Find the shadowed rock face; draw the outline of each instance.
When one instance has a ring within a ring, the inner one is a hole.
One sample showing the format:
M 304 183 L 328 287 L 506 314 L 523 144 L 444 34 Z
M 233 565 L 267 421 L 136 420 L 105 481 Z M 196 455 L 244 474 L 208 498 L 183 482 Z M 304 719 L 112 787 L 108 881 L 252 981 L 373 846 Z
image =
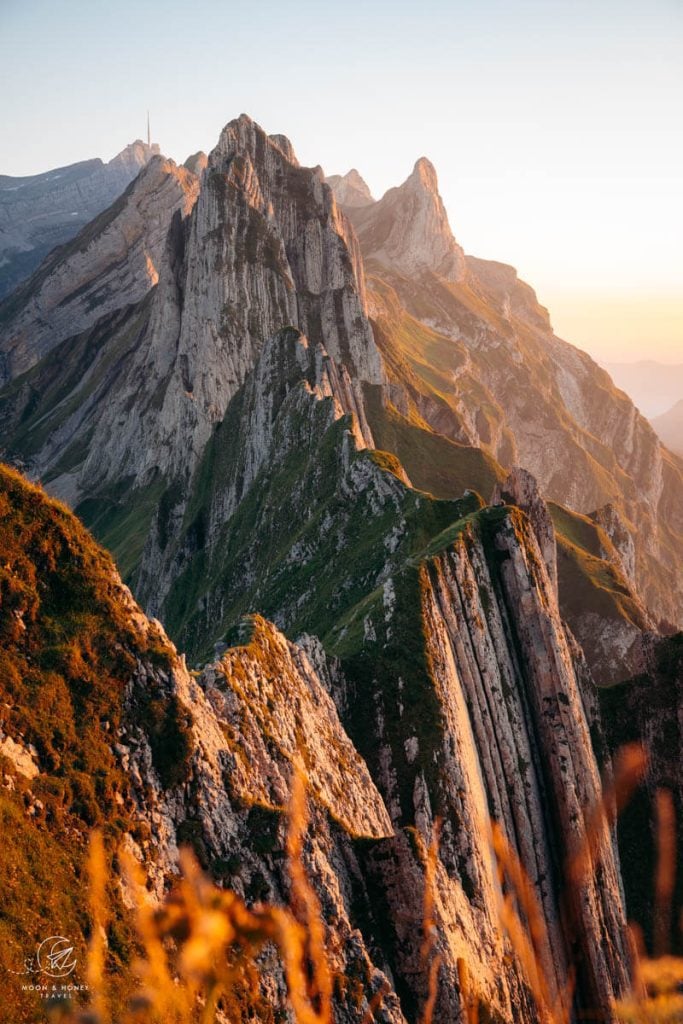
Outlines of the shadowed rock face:
M 98 159 L 86 161 L 33 176 L 15 177 L 0 175 L 0 299 L 7 295 L 38 266 L 51 249 L 68 241 L 85 225 L 113 202 L 159 150 L 157 145 L 148 146 L 138 139 L 106 164 Z
M 683 846 L 683 785 L 681 774 L 683 759 L 683 633 L 664 638 L 650 637 L 644 651 L 640 672 L 620 686 L 600 691 L 601 712 L 608 741 L 613 750 L 633 742 L 645 744 L 649 756 L 644 788 L 636 793 L 618 821 L 618 831 L 628 916 L 639 924 L 650 947 L 671 948 L 679 957 L 683 951 L 675 911 L 669 915 L 669 906 L 656 906 L 654 880 L 656 875 L 659 845 L 663 835 L 679 852 Z M 653 802 L 670 797 L 674 818 L 670 831 L 664 824 L 662 835 L 652 811 Z M 683 900 L 683 865 L 679 856 L 673 869 L 671 908 L 680 907 Z

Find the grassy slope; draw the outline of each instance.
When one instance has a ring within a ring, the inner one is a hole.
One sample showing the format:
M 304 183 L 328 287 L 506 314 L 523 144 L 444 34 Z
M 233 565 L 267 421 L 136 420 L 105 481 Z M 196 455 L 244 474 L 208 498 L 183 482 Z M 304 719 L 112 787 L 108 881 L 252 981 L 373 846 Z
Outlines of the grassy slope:
M 478 497 L 457 501 L 438 500 L 407 488 L 394 477 L 395 460 L 387 454 L 362 452 L 352 457 L 362 464 L 367 462 L 369 474 L 387 471 L 397 498 L 377 505 L 374 486 L 357 495 L 345 494 L 342 488 L 346 419 L 339 420 L 326 430 L 323 425 L 327 412 L 324 401 L 313 410 L 312 442 L 295 445 L 279 462 L 264 467 L 234 515 L 222 527 L 217 541 L 210 550 L 205 542 L 206 520 L 215 488 L 221 489 L 221 476 L 234 470 L 234 450 L 230 419 L 216 434 L 193 487 L 193 497 L 186 516 L 185 541 L 195 547 L 185 570 L 177 578 L 164 610 L 169 627 L 193 654 L 209 653 L 211 644 L 245 613 L 257 612 L 284 624 L 291 636 L 306 629 L 325 637 L 348 608 L 367 597 L 387 564 L 397 564 L 481 501 Z M 386 548 L 385 540 L 402 520 L 407 526 L 395 553 Z M 289 421 L 281 426 L 285 434 L 297 428 Z M 202 604 L 203 595 L 210 594 L 208 611 Z M 320 431 L 314 426 L 319 416 Z
M 395 454 L 400 460 L 414 486 L 444 499 L 462 494 L 468 488 L 489 497 L 498 480 L 504 477 L 503 471 L 492 457 L 479 448 L 460 444 L 433 430 L 426 423 L 403 416 L 393 405 L 383 405 L 378 389 L 368 388 L 366 392 L 369 422 L 375 442 L 379 448 Z
M 640 605 L 633 598 L 627 582 L 617 568 L 610 562 L 601 557 L 601 552 L 610 547 L 610 542 L 600 527 L 587 517 L 550 501 L 549 508 L 555 527 L 558 547 L 558 566 L 560 601 L 563 614 L 571 624 L 573 619 L 586 612 L 593 612 L 608 620 L 625 620 L 641 629 L 647 628 Z
M 0 725 L 14 740 L 36 747 L 42 773 L 30 782 L 1 757 L 4 773 L 14 778 L 14 788 L 0 790 L 0 819 L 3 841 L 0 850 L 0 875 L 4 897 L 0 909 L 0 955 L 7 970 L 16 970 L 47 934 L 63 934 L 72 939 L 82 955 L 87 938 L 84 863 L 87 832 L 92 825 L 101 824 L 109 836 L 136 829 L 127 781 L 111 750 L 112 732 L 122 717 L 124 689 L 139 658 L 166 664 L 169 651 L 154 634 L 141 635 L 120 600 L 110 557 L 94 543 L 74 515 L 12 471 L 0 465 Z M 21 975 L 3 974 L 3 1004 L 12 1010 L 16 1021 L 40 1019 L 34 997 L 20 991 Z M 111 956 L 116 963 L 130 955 L 127 919 L 119 903 L 110 934 Z M 142 696 L 141 711 L 164 716 L 167 706 Z

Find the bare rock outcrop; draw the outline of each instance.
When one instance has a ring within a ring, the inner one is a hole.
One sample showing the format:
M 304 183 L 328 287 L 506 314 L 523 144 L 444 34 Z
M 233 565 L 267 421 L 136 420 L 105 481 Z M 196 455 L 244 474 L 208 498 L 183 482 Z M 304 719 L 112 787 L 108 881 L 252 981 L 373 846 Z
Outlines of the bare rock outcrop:
M 609 1014 L 610 1000 L 628 987 L 628 955 L 617 851 L 608 827 L 600 825 L 590 869 L 577 887 L 566 875 L 566 857 L 585 846 L 594 807 L 601 798 L 601 781 L 591 741 L 595 710 L 584 703 L 581 669 L 575 667 L 575 650 L 561 623 L 555 590 L 530 521 L 520 512 L 494 508 L 483 513 L 479 526 L 466 526 L 453 543 L 429 558 L 412 581 L 393 576 L 394 602 L 369 611 L 365 655 L 382 650 L 382 666 L 369 693 L 353 688 L 347 727 L 356 735 L 395 824 L 414 827 L 420 835 L 416 855 L 397 839 L 386 841 L 376 850 L 373 879 L 388 901 L 400 891 L 417 892 L 414 858 L 423 859 L 436 815 L 442 822 L 435 914 L 442 967 L 435 1019 L 449 1021 L 461 1010 L 457 959 L 467 962 L 473 984 L 494 1020 L 538 1020 L 539 1008 L 526 1005 L 521 975 L 503 965 L 509 955 L 500 922 L 497 878 L 490 854 L 490 819 L 498 823 L 532 883 L 542 908 L 548 938 L 541 969 L 550 989 L 561 1000 L 579 948 L 576 1007 Z M 402 668 L 399 650 L 417 642 L 414 636 L 397 632 L 408 595 L 421 603 L 426 662 Z M 418 941 L 400 921 L 392 921 L 393 937 L 404 971 L 417 961 Z M 371 745 L 362 745 L 371 718 Z
M 492 498 L 492 505 L 500 503 L 514 505 L 522 509 L 528 516 L 533 528 L 547 568 L 550 579 L 556 594 L 558 585 L 557 550 L 554 526 L 546 504 L 540 494 L 537 482 L 530 472 L 520 467 L 514 467 L 504 482 L 495 488 Z
M 628 529 L 622 517 L 613 504 L 609 503 L 595 511 L 590 516 L 605 532 L 609 538 L 618 556 L 620 568 L 632 585 L 637 586 L 636 573 L 636 548 L 632 533 Z M 602 556 L 610 559 L 614 557 L 614 551 L 605 551 Z
M 362 207 L 373 203 L 374 199 L 367 184 L 356 169 L 352 169 L 344 175 L 331 175 L 325 179 L 332 189 L 337 200 L 343 207 Z
M 436 173 L 432 164 L 424 157 L 417 161 L 411 174 L 401 186 L 391 189 L 377 202 L 360 206 L 356 201 L 346 208 L 358 234 L 365 259 L 408 276 L 419 276 L 427 271 L 438 274 L 447 280 L 455 282 L 463 279 L 466 269 L 464 253 L 453 238 L 444 206 L 439 194 Z M 345 202 L 340 194 L 340 202 Z

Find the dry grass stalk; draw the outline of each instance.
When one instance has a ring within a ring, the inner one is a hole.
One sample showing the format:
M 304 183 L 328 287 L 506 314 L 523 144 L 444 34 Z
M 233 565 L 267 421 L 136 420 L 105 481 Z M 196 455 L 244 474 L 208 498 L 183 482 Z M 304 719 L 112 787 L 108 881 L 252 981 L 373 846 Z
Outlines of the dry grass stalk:
M 88 861 L 89 893 L 89 902 L 92 929 L 88 952 L 86 979 L 89 987 L 93 994 L 93 1011 L 103 1020 L 107 1018 L 106 989 L 103 982 L 106 946 L 106 931 L 108 920 L 106 897 L 106 889 L 107 873 L 104 844 L 101 832 L 97 830 L 92 833 Z
M 218 1003 L 230 1020 L 234 989 L 255 993 L 260 985 L 257 957 L 267 943 L 275 942 L 282 954 L 291 1008 L 298 1024 L 332 1024 L 332 977 L 319 901 L 305 870 L 303 858 L 308 821 L 305 777 L 298 769 L 293 778 L 287 842 L 291 899 L 289 908 L 261 904 L 251 909 L 234 893 L 216 887 L 207 879 L 188 850 L 181 851 L 181 879 L 160 908 L 150 900 L 141 866 L 129 854 L 120 856 L 134 904 L 136 922 L 144 955 L 135 966 L 143 988 L 131 1003 L 128 1024 L 213 1024 Z M 552 1024 L 568 1024 L 573 990 L 572 976 L 559 993 L 543 965 L 549 937 L 535 890 L 501 829 L 494 824 L 491 833 L 501 881 L 500 917 L 538 1008 L 538 1020 Z M 634 952 L 631 996 L 613 1007 L 618 1021 L 629 1024 L 679 1024 L 683 1021 L 683 960 L 663 955 L 651 960 L 644 955 L 642 939 L 633 928 L 630 941 Z M 644 772 L 645 760 L 640 748 L 628 748 L 618 760 L 612 785 L 587 817 L 586 839 L 567 864 L 568 886 L 582 886 L 593 869 L 605 823 L 610 825 Z M 87 977 L 93 996 L 87 1019 L 103 1024 L 111 1021 L 106 995 L 107 872 L 104 845 L 100 833 L 93 833 L 89 862 L 91 927 Z M 657 795 L 658 866 L 655 884 L 657 913 L 655 943 L 658 953 L 668 948 L 675 867 L 675 827 L 672 795 L 663 791 Z M 426 856 L 421 959 L 428 972 L 427 995 L 420 1024 L 433 1024 L 441 957 L 434 954 L 436 944 L 435 899 L 439 836 L 438 822 Z M 466 963 L 461 958 L 456 965 L 466 1024 L 479 1024 L 480 1004 Z M 389 989 L 386 982 L 369 1002 L 362 1024 L 371 1024 Z
M 332 1017 L 332 974 L 326 952 L 324 926 L 318 898 L 308 879 L 303 862 L 303 843 L 308 824 L 305 778 L 301 769 L 297 768 L 294 773 L 289 812 L 289 823 L 286 846 L 291 887 L 291 904 L 293 913 L 274 910 L 279 926 L 279 942 L 284 958 L 290 999 L 299 1024 L 330 1024 Z M 303 924 L 297 920 L 297 916 L 303 917 Z
M 434 901 L 440 832 L 440 821 L 436 819 L 433 825 L 431 842 L 427 854 L 425 869 L 423 907 L 423 940 L 421 946 L 420 954 L 423 965 L 429 964 L 428 985 L 427 996 L 420 1024 L 432 1024 L 433 1015 L 438 991 L 438 976 L 441 965 L 441 955 L 432 956 L 436 941 L 436 923 L 434 917 Z
M 656 794 L 656 810 L 658 855 L 655 885 L 655 908 L 653 950 L 656 957 L 664 956 L 669 953 L 672 917 L 672 902 L 674 889 L 676 868 L 676 835 L 674 803 L 671 792 L 660 788 Z
M 471 981 L 469 970 L 465 961 L 462 957 L 457 959 L 457 968 L 460 992 L 466 1020 L 466 1024 L 479 1024 L 479 999 Z
M 569 858 L 566 866 L 567 884 L 570 891 L 583 885 L 594 869 L 604 837 L 605 825 L 610 828 L 614 825 L 617 816 L 626 805 L 637 787 L 642 781 L 647 768 L 647 755 L 639 744 L 629 744 L 620 749 L 615 758 L 612 781 L 604 788 L 602 795 L 587 816 L 584 838 Z
M 507 841 L 499 826 L 493 823 L 493 844 L 501 875 L 501 884 L 507 878 L 514 900 L 509 896 L 501 899 L 500 910 L 501 922 L 513 945 L 540 1013 L 553 1024 L 565 1024 L 569 1019 L 574 987 L 574 973 L 570 971 L 563 990 L 558 990 L 545 966 L 544 953 L 549 947 L 549 938 L 536 892 L 516 854 Z M 566 921 L 570 930 L 575 929 L 574 900 L 595 869 L 605 837 L 605 830 L 612 827 L 618 814 L 628 801 L 637 785 L 642 781 L 647 765 L 647 757 L 641 746 L 633 744 L 622 748 L 616 757 L 612 781 L 604 790 L 600 798 L 586 816 L 586 824 L 583 839 L 567 860 L 565 871 L 567 880 L 565 893 Z M 515 899 L 522 914 L 515 910 Z
M 492 842 L 499 869 L 501 888 L 507 880 L 510 893 L 500 898 L 499 911 L 501 923 L 510 940 L 523 971 L 542 1020 L 558 1024 L 565 1024 L 569 1019 L 568 1006 L 571 1000 L 568 992 L 558 992 L 544 964 L 544 954 L 549 948 L 549 939 L 543 916 L 535 890 L 515 852 L 497 823 L 492 823 Z M 516 900 L 521 914 L 515 908 Z M 522 922 L 522 915 L 526 923 L 526 928 Z

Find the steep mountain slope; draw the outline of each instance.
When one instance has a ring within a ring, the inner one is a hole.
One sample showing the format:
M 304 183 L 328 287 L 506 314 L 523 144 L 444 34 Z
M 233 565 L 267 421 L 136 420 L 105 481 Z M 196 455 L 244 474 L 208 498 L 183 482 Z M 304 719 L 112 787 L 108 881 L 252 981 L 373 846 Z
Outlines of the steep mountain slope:
M 472 362 L 478 348 L 455 341 L 407 312 L 396 292 L 374 278 L 374 341 L 365 313 L 365 283 L 353 234 L 330 200 L 317 172 L 298 167 L 286 139 L 266 136 L 245 116 L 228 126 L 206 166 L 204 192 L 193 207 L 197 184 L 185 171 L 157 163 L 82 237 L 86 250 L 56 252 L 24 290 L 4 305 L 11 315 L 3 335 L 8 367 L 14 352 L 27 364 L 52 345 L 55 349 L 6 387 L 0 399 L 0 418 L 8 454 L 70 501 L 111 550 L 148 609 L 161 614 L 176 636 L 206 653 L 240 610 L 265 609 L 265 575 L 254 590 L 249 515 L 265 516 L 289 501 L 293 526 L 305 511 L 287 497 L 293 474 L 265 472 L 286 458 L 301 474 L 304 449 L 292 450 L 291 437 L 301 437 L 302 388 L 334 398 L 333 420 L 349 413 L 357 444 L 374 446 L 397 454 L 410 482 L 441 497 L 456 497 L 471 488 L 488 497 L 503 474 L 492 452 L 509 466 L 519 451 L 505 412 L 480 382 L 486 373 Z M 631 591 L 636 584 L 632 528 L 616 513 L 606 516 L 599 539 L 561 520 L 561 604 L 600 682 L 614 682 L 638 671 L 641 632 L 652 624 Z M 451 236 L 431 165 L 422 159 L 404 189 L 393 189 L 382 202 L 353 208 L 370 267 L 380 248 L 384 279 L 404 248 L 415 279 L 436 285 L 429 261 L 452 279 L 442 287 L 467 287 L 465 257 Z M 508 306 L 523 323 L 546 330 L 548 317 L 508 267 L 469 260 L 495 296 L 476 309 L 490 317 L 502 290 L 509 292 Z M 122 279 L 122 270 L 146 258 L 145 240 L 153 236 L 159 282 L 141 303 L 125 305 L 152 283 L 145 272 Z M 145 228 L 139 241 L 134 237 L 124 263 L 111 257 L 111 236 L 125 240 L 129 223 Z M 304 430 L 310 452 L 318 450 L 327 414 Z M 270 334 L 286 321 L 307 325 L 312 338 Z M 70 282 L 72 298 L 50 306 L 44 296 L 60 297 L 61 282 Z M 214 461 L 233 475 L 210 486 Z M 180 207 L 161 253 L 159 239 L 178 202 Z M 66 325 L 83 327 L 83 334 L 60 341 Z M 244 569 L 242 576 L 220 568 L 236 560 Z M 251 369 L 268 334 L 263 362 Z M 281 409 L 281 399 L 291 390 L 298 394 Z M 629 570 L 610 540 L 617 537 Z M 329 497 L 337 492 L 333 477 L 328 478 Z M 228 575 L 244 584 L 236 594 Z
M 282 810 L 295 754 L 306 762 L 314 808 L 306 864 L 327 915 L 335 971 L 362 984 L 335 988 L 336 1020 L 361 1021 L 371 992 L 393 977 L 379 1021 L 414 1021 L 427 996 L 427 975 L 419 954 L 426 853 L 435 814 L 444 820 L 434 892 L 437 945 L 442 961 L 437 994 L 437 1020 L 450 1020 L 462 1011 L 459 962 L 464 959 L 491 1020 L 535 1022 L 538 1015 L 498 919 L 498 885 L 489 850 L 489 812 L 498 820 L 537 889 L 550 939 L 543 961 L 551 992 L 566 993 L 568 965 L 578 957 L 577 1007 L 603 1007 L 626 985 L 627 967 L 617 865 L 608 830 L 592 841 L 598 877 L 588 873 L 578 889 L 568 887 L 561 859 L 579 844 L 601 789 L 588 729 L 599 730 L 558 615 L 556 596 L 531 525 L 521 512 L 506 507 L 472 512 L 443 531 L 446 518 L 466 510 L 452 506 L 427 520 L 423 555 L 409 558 L 338 621 L 330 644 L 342 657 L 330 659 L 312 636 L 295 646 L 260 618 L 195 682 L 158 627 L 141 616 L 104 554 L 93 546 L 73 516 L 3 469 L 3 678 L 8 679 L 2 730 L 6 814 L 13 823 L 12 852 L 3 872 L 15 878 L 14 897 L 1 911 L 8 939 L 4 955 L 19 959 L 54 918 L 83 947 L 86 922 L 74 876 L 82 862 L 84 829 L 95 821 L 117 821 L 111 838 L 123 840 L 144 862 L 158 892 L 173 869 L 177 842 L 190 842 L 205 867 L 250 900 L 285 897 Z M 48 857 L 62 843 L 60 903 L 24 913 L 32 894 L 27 878 L 38 840 Z M 407 485 L 375 462 L 370 474 L 358 467 L 389 539 L 403 518 L 395 502 Z M 282 998 L 281 969 L 272 957 L 264 963 L 262 993 L 251 993 L 252 1010 L 274 1012 Z M 127 916 L 119 905 L 109 964 L 126 980 Z M 22 1007 L 34 1005 L 18 984 L 12 995 Z M 345 732 L 326 688 L 337 700 Z
M 609 505 L 597 515 L 586 517 L 550 502 L 549 509 L 556 531 L 560 606 L 564 617 L 583 650 L 595 680 L 599 686 L 609 686 L 632 677 L 643 670 L 646 646 L 656 626 L 639 599 L 627 567 L 629 563 L 618 549 L 603 523 L 618 540 L 616 513 Z M 623 531 L 630 541 L 629 554 L 633 546 L 630 535 Z
M 163 494 L 136 578 L 136 589 L 192 654 L 207 653 L 220 634 L 216 629 L 229 627 L 242 613 L 257 608 L 291 632 L 306 629 L 325 635 L 350 603 L 366 595 L 431 532 L 439 532 L 465 508 L 477 508 L 481 499 L 436 502 L 407 488 L 407 479 L 399 462 L 390 455 L 366 450 L 366 440 L 343 365 L 339 366 L 320 345 L 314 347 L 301 333 L 288 329 L 267 342 L 256 365 L 216 429 L 184 500 L 182 491 L 172 487 Z M 491 488 L 497 479 L 497 467 L 475 450 L 464 450 Z M 78 510 L 102 532 L 110 508 L 86 502 Z M 453 490 L 464 490 L 464 480 L 452 480 Z
M 374 204 L 346 210 L 357 231 L 368 277 L 368 299 L 376 339 L 388 368 L 390 401 L 403 415 L 418 416 L 439 432 L 459 441 L 484 447 L 506 468 L 519 463 L 535 475 L 545 496 L 586 515 L 609 503 L 617 507 L 632 538 L 637 539 L 636 580 L 641 597 L 657 618 L 681 621 L 681 581 L 673 568 L 683 556 L 683 464 L 662 447 L 649 424 L 590 357 L 553 335 L 547 312 L 511 267 L 465 256 L 451 235 L 431 165 L 422 159 L 406 182 Z
M 193 207 L 195 184 L 185 171 L 157 163 L 82 236 L 86 252 L 59 251 L 4 308 L 10 314 L 2 336 L 9 367 L 14 350 L 27 365 L 45 349 L 55 347 L 0 394 L 0 420 L 7 454 L 72 503 L 110 549 L 150 610 L 163 610 L 173 631 L 197 617 L 189 601 L 224 609 L 206 620 L 215 634 L 193 633 L 192 644 L 215 642 L 231 611 L 250 606 L 245 595 L 237 605 L 221 596 L 220 543 L 228 521 L 244 501 L 241 523 L 256 503 L 250 488 L 261 467 L 275 459 L 272 431 L 284 388 L 335 396 L 335 417 L 350 412 L 357 442 L 395 453 L 413 484 L 438 496 L 454 498 L 471 488 L 488 497 L 503 473 L 492 453 L 509 466 L 520 452 L 503 407 L 482 384 L 493 360 L 476 355 L 481 342 L 457 341 L 408 313 L 395 290 L 373 278 L 374 333 L 365 315 L 365 281 L 354 234 L 333 203 L 318 171 L 300 168 L 283 136 L 269 138 L 245 116 L 228 125 L 206 166 L 203 192 Z M 435 287 L 469 288 L 465 258 L 451 236 L 431 165 L 422 159 L 404 189 L 394 189 L 379 203 L 353 208 L 370 267 L 380 246 L 384 279 L 391 261 L 406 257 L 425 302 Z M 602 680 L 615 681 L 620 659 L 634 669 L 642 617 L 624 598 L 601 600 L 629 586 L 593 584 L 625 570 L 604 532 L 610 530 L 628 552 L 630 586 L 635 584 L 633 538 L 617 514 L 606 519 L 601 543 L 580 556 L 563 558 L 562 604 Z M 469 260 L 493 293 L 475 309 L 500 331 L 500 289 L 509 291 L 508 306 L 524 324 L 546 331 L 548 317 L 510 268 Z M 217 483 L 230 493 L 215 509 L 206 483 L 214 459 L 228 464 L 234 480 Z M 112 234 L 119 240 L 130 222 L 147 226 L 130 248 L 124 265 L 110 259 Z M 141 264 L 153 236 L 159 281 L 137 305 L 125 305 L 152 283 Z M 575 442 L 568 481 L 597 465 Z M 289 480 L 284 476 L 284 498 L 276 486 L 258 499 L 264 509 L 285 501 Z M 274 333 L 288 321 L 308 330 L 308 338 L 283 334 L 282 352 Z M 161 227 L 179 203 L 163 252 L 158 252 Z M 46 309 L 45 295 L 60 298 L 64 281 L 70 284 L 72 298 Z M 607 617 L 571 615 L 587 595 L 589 608 Z M 141 270 L 127 286 L 121 270 L 138 260 Z M 530 371 L 518 352 L 515 365 L 525 387 Z M 562 430 L 558 443 L 567 441 L 560 396 L 554 395 Z M 474 314 L 466 322 L 473 338 L 483 331 Z M 60 341 L 66 325 L 81 327 L 83 333 Z M 297 423 L 286 410 L 282 417 L 296 437 Z M 320 440 L 317 426 L 308 433 L 313 450 Z M 258 370 L 252 369 L 265 342 L 267 354 Z M 240 542 L 248 553 L 251 541 L 246 525 Z M 430 260 L 450 281 L 430 273 Z M 567 501 L 582 487 L 574 480 Z M 506 349 L 492 332 L 495 351 Z M 364 191 L 353 174 L 346 182 Z M 594 561 L 608 557 L 617 569 Z
M 120 494 L 122 481 L 145 488 L 161 477 L 188 481 L 229 401 L 251 369 L 265 339 L 289 323 L 303 330 L 314 345 L 322 341 L 330 354 L 347 368 L 350 392 L 358 395 L 361 382 L 381 383 L 384 371 L 364 311 L 364 283 L 356 245 L 319 172 L 299 167 L 286 139 L 268 136 L 244 116 L 226 127 L 203 175 L 204 186 L 191 214 L 170 231 L 158 283 L 148 300 L 122 314 L 99 320 L 90 336 L 66 340 L 51 362 L 12 382 L 5 404 L 5 434 L 11 454 L 30 455 L 32 470 L 50 482 L 52 490 L 74 503 L 110 486 Z M 18 425 L 21 438 L 10 437 Z
M 137 140 L 105 164 L 99 159 L 85 161 L 39 174 L 25 177 L 0 176 L 0 299 L 11 292 L 19 283 L 30 275 L 52 248 L 65 243 L 118 197 L 159 149 Z
M 683 398 L 671 408 L 661 415 L 652 419 L 651 424 L 662 441 L 670 450 L 683 457 Z
M 352 887 L 358 914 L 366 897 L 354 848 L 360 837 L 377 839 L 394 833 L 384 805 L 305 652 L 291 644 L 261 619 L 253 623 L 249 640 L 195 682 L 158 625 L 145 619 L 118 578 L 110 559 L 96 547 L 75 518 L 16 475 L 0 467 L 2 575 L 0 579 L 0 678 L 3 701 L 1 731 L 3 848 L 0 863 L 3 891 L 0 925 L 5 982 L 3 1005 L 17 1019 L 38 1019 L 42 996 L 25 985 L 43 978 L 22 974 L 22 965 L 48 933 L 69 936 L 82 966 L 89 926 L 82 877 L 88 829 L 95 824 L 105 825 L 110 859 L 121 843 L 141 860 L 158 895 L 176 870 L 177 843 L 191 842 L 204 867 L 252 902 L 266 896 L 283 900 L 288 884 L 280 851 L 293 761 L 304 743 L 314 822 L 305 864 L 335 922 L 334 967 L 342 977 L 363 978 L 360 1000 L 353 985 L 338 987 L 336 1003 L 339 1020 L 360 1021 L 368 997 L 385 979 L 373 966 L 360 932 L 353 932 L 346 908 Z M 118 983 L 120 1001 L 131 988 L 130 957 L 134 946 L 129 915 L 117 885 L 111 887 L 116 911 L 108 934 L 108 965 Z M 252 993 L 245 1005 L 271 1021 L 285 999 L 281 967 L 271 958 L 262 993 Z M 387 1024 L 404 1020 L 395 997 L 389 993 L 380 1018 Z M 74 981 L 85 981 L 81 965 Z
M 187 217 L 200 191 L 197 176 L 156 155 L 116 202 L 65 245 L 56 248 L 33 275 L 0 305 L 0 380 L 12 379 L 26 371 L 63 340 L 88 329 L 99 319 L 127 305 L 138 302 L 158 280 L 158 268 L 174 213 Z

